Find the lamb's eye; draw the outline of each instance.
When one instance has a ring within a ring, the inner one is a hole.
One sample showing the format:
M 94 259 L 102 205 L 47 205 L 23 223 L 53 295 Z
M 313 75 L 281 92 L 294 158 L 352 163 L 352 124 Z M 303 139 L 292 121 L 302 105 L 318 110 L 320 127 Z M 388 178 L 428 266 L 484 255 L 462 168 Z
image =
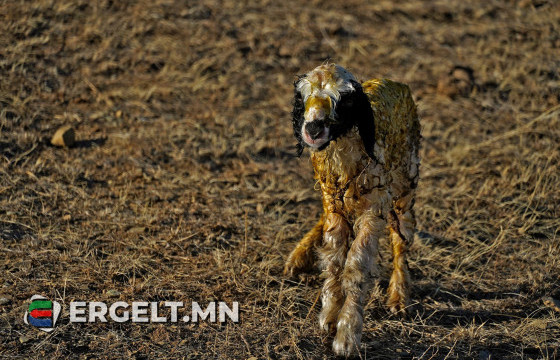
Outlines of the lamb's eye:
M 354 102 L 352 97 L 348 95 L 344 95 L 346 96 L 342 96 L 339 102 L 339 105 L 346 107 L 350 107 L 353 105 L 353 101 Z

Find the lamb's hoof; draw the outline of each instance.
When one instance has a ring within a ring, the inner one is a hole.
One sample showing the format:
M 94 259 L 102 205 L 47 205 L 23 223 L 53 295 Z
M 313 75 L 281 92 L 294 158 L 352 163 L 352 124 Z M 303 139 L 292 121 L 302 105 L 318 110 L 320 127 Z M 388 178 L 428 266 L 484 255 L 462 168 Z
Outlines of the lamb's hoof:
M 339 326 L 333 343 L 333 350 L 336 355 L 348 358 L 359 354 L 360 342 L 361 335 L 353 333 L 350 329 Z
M 307 272 L 311 270 L 313 265 L 313 255 L 312 250 L 297 246 L 292 252 L 288 258 L 285 264 L 284 271 L 284 276 L 294 278 L 298 275 L 302 273 Z
M 335 313 L 334 315 L 329 313 L 329 312 L 322 310 L 319 316 L 319 325 L 322 330 L 330 334 L 334 334 L 336 330 L 336 320 L 337 316 Z
M 389 311 L 394 315 L 400 315 L 400 316 L 404 317 L 408 315 L 408 307 L 406 304 L 402 303 L 388 303 L 387 306 L 389 307 Z
M 284 276 L 291 278 L 296 278 L 298 274 L 302 273 L 303 272 L 302 269 L 297 267 L 296 264 L 295 264 L 291 262 L 286 262 L 284 269 L 284 273 L 283 271 Z

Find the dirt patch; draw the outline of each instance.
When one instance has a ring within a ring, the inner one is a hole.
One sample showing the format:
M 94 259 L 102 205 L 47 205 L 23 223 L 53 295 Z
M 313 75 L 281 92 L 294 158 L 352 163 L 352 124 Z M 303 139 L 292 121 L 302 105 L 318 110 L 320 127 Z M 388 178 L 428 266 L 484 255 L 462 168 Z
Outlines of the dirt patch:
M 293 79 L 328 59 L 345 66 L 362 80 L 386 77 L 409 84 L 418 103 L 423 128 L 422 163 L 416 210 L 419 228 L 411 254 L 414 311 L 408 320 L 391 316 L 383 305 L 386 280 L 380 280 L 366 307 L 362 357 L 370 359 L 421 358 L 529 359 L 556 358 L 560 335 L 558 313 L 541 299 L 560 299 L 560 168 L 560 8 L 555 1 L 313 1 L 300 4 L 264 1 L 40 1 L 4 3 L 0 9 L 0 272 L 0 355 L 11 358 L 115 358 L 262 359 L 331 359 L 331 341 L 317 326 L 321 280 L 318 271 L 297 284 L 282 277 L 283 262 L 294 244 L 319 217 L 320 203 L 307 156 L 296 158 L 290 116 Z M 22 322 L 26 301 L 37 293 L 66 305 L 74 300 L 117 301 L 239 301 L 241 312 L 239 324 L 71 324 L 64 319 L 52 334 L 42 333 Z M 76 142 L 70 147 L 54 147 L 49 143 L 57 128 L 72 125 Z M 457 75 L 457 69 L 468 69 L 468 77 Z M 390 255 L 382 252 L 383 263 L 389 265 Z

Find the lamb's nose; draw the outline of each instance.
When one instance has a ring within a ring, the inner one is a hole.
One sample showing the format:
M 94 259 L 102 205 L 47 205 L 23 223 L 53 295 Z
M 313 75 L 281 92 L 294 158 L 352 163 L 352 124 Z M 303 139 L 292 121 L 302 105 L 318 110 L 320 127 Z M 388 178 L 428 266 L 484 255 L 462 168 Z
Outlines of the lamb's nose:
M 324 121 L 312 121 L 305 126 L 305 129 L 309 136 L 312 140 L 315 140 L 320 137 L 323 133 L 325 128 L 325 124 Z

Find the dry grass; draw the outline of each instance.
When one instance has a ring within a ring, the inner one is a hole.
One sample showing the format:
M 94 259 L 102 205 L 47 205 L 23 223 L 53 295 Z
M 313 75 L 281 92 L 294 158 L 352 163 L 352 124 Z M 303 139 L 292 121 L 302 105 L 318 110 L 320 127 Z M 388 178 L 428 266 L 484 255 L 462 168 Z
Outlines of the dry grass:
M 314 191 L 310 162 L 295 158 L 289 115 L 293 75 L 307 71 L 329 57 L 363 78 L 386 77 L 409 83 L 418 102 L 423 126 L 422 166 L 417 205 L 418 234 L 411 256 L 414 307 L 410 319 L 393 318 L 382 305 L 387 280 L 380 281 L 367 305 L 362 357 L 369 359 L 538 359 L 559 357 L 560 314 L 543 304 L 542 296 L 560 297 L 560 104 L 560 8 L 556 1 L 346 1 L 275 2 L 271 1 L 71 1 L 38 0 L 34 1 L 0 1 L 0 296 L 9 300 L 0 306 L 0 356 L 10 358 L 120 358 L 249 359 L 331 359 L 330 340 L 317 329 L 317 298 L 321 282 L 318 271 L 296 284 L 281 276 L 284 257 L 320 214 L 319 193 Z M 54 333 L 46 334 L 22 324 L 26 300 L 36 292 L 63 303 L 83 299 L 103 301 L 210 300 L 240 301 L 242 311 L 240 324 L 68 324 L 66 316 Z M 457 64 L 473 68 L 476 85 L 470 96 L 451 99 L 436 93 L 437 80 Z M 72 148 L 53 148 L 47 140 L 64 123 L 75 126 L 79 142 Z M 120 298 L 109 297 L 108 290 L 120 291 Z

